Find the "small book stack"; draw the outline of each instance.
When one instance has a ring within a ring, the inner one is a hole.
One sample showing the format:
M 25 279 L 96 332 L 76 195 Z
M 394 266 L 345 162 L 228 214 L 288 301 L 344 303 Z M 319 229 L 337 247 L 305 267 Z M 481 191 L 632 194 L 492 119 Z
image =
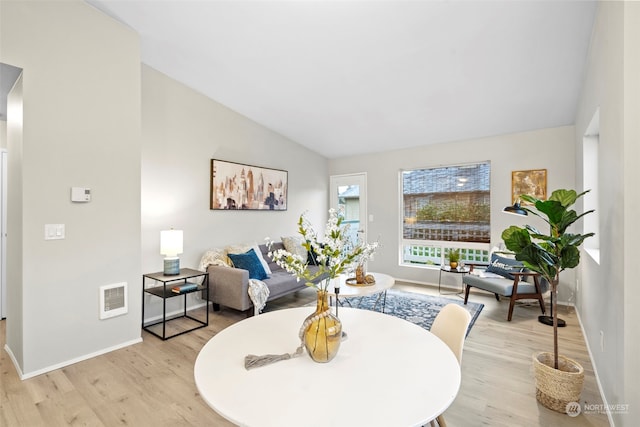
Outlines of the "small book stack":
M 196 290 L 199 286 L 195 283 L 187 282 L 182 284 L 174 286 L 171 289 L 173 293 L 181 294 L 183 293 L 190 292 Z

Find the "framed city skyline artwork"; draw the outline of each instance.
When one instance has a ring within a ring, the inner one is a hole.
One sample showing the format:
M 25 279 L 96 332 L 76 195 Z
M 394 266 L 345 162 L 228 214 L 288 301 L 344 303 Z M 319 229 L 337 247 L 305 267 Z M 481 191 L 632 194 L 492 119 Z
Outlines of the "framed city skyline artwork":
M 273 169 L 215 159 L 211 159 L 210 178 L 210 210 L 260 210 L 283 211 L 287 209 L 288 171 Z
M 520 196 L 524 194 L 529 195 L 541 200 L 546 200 L 547 196 L 547 170 L 545 169 L 535 170 L 512 171 L 512 203 L 514 204 L 519 201 L 522 205 L 530 204 L 520 199 Z

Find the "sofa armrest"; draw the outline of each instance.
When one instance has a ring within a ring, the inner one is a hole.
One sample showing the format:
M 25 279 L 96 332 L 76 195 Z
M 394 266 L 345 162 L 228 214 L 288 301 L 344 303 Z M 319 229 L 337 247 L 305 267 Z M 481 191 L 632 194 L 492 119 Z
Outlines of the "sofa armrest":
M 242 311 L 247 310 L 253 306 L 248 295 L 249 272 L 247 270 L 230 267 L 216 266 L 211 265 L 206 269 L 209 274 L 209 299 L 211 302 Z

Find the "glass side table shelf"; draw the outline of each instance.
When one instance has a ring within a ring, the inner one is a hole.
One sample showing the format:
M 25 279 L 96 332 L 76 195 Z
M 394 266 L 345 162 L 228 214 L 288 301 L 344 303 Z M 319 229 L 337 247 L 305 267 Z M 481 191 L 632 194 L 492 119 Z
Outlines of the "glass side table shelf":
M 184 268 L 176 275 L 167 276 L 160 272 L 143 275 L 142 314 L 142 329 L 164 340 L 204 327 L 208 326 L 209 314 L 208 305 L 205 306 L 205 320 L 199 319 L 188 313 L 187 306 L 187 295 L 196 292 L 201 292 L 205 301 L 209 301 L 208 273 L 192 269 Z M 162 299 L 162 319 L 145 324 L 145 297 L 148 293 Z M 167 318 L 167 300 L 183 296 L 183 306 L 180 315 Z M 167 323 L 172 322 L 179 322 L 179 320 L 192 327 L 183 326 L 171 335 L 167 335 Z M 160 285 L 147 287 L 148 281 L 154 281 Z M 160 328 L 154 326 L 162 324 L 162 334 L 155 331 Z
M 442 274 L 443 272 L 447 273 L 460 274 L 462 275 L 470 273 L 470 267 L 466 266 L 458 267 L 454 269 L 447 265 L 443 265 L 440 269 L 439 275 L 438 290 L 440 295 L 456 295 L 461 296 L 464 290 L 464 284 L 461 285 L 462 288 L 457 292 L 446 293 L 442 292 L 441 288 Z

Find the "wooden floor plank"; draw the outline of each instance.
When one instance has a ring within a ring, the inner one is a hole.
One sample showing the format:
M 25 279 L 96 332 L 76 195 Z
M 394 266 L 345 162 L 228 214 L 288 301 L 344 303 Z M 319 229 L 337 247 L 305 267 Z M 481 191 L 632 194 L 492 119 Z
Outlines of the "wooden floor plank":
M 164 341 L 143 331 L 143 342 L 23 381 L 19 378 L 5 350 L 0 356 L 0 425 L 9 427 L 82 425 L 93 426 L 233 426 L 207 406 L 198 394 L 193 377 L 193 367 L 198 353 L 204 344 L 219 331 L 243 319 L 245 314 L 224 308 L 221 312 L 210 312 L 210 326 Z M 514 310 L 513 321 L 507 322 L 508 300 L 497 302 L 490 293 L 471 293 L 470 301 L 484 303 L 484 307 L 465 343 L 462 364 L 462 383 L 459 395 L 445 414 L 449 426 L 577 426 L 600 427 L 609 425 L 605 414 L 583 414 L 571 417 L 548 410 L 537 403 L 533 381 L 532 354 L 538 351 L 549 351 L 552 347 L 552 328 L 538 322 L 539 306 L 531 304 L 518 304 Z M 570 308 L 562 308 L 561 315 L 569 325 L 560 332 L 560 352 L 580 362 L 585 369 L 585 384 L 582 399 L 590 403 L 602 404 L 592 368 L 575 312 Z M 268 310 L 301 306 L 315 301 L 314 290 L 308 289 L 269 303 Z M 398 282 L 396 289 L 438 295 L 437 288 Z M 0 346 L 4 348 L 6 337 L 6 321 L 0 321 Z

